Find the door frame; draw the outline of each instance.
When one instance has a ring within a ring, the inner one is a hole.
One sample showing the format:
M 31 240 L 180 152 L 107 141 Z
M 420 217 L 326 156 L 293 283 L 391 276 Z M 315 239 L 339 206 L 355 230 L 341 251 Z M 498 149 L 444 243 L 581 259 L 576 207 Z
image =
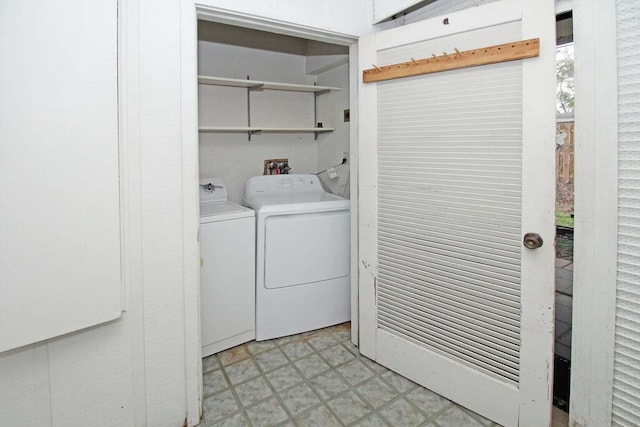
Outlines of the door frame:
M 570 425 L 596 426 L 611 425 L 615 328 L 617 259 L 618 157 L 617 42 L 615 29 L 617 25 L 615 2 L 605 0 L 573 1 L 576 82 L 575 133 L 575 208 L 574 275 L 571 394 L 570 399 Z
M 216 7 L 193 0 L 182 0 L 181 14 L 182 90 L 182 123 L 184 124 L 182 133 L 183 159 L 183 186 L 185 218 L 193 218 L 185 227 L 185 249 L 184 253 L 185 279 L 185 326 L 186 360 L 197 360 L 194 364 L 187 363 L 187 393 L 188 413 L 202 415 L 202 376 L 200 314 L 199 253 L 199 245 L 188 244 L 198 232 L 199 220 L 197 213 L 199 209 L 198 194 L 199 173 L 198 136 L 197 25 L 198 19 L 230 25 L 340 45 L 349 46 L 350 126 L 350 185 L 350 192 L 352 200 L 351 217 L 351 242 L 357 242 L 357 155 L 357 139 L 358 61 L 357 36 L 319 29 Z M 357 269 L 358 249 L 357 244 L 351 244 L 351 305 L 352 315 L 351 340 L 356 346 L 358 342 L 358 325 L 357 318 L 358 308 Z M 195 303 L 198 308 L 197 313 L 190 309 Z

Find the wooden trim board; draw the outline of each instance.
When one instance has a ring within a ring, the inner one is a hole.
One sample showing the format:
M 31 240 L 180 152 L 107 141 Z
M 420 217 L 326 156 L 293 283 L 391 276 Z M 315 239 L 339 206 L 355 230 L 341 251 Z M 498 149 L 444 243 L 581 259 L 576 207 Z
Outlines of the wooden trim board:
M 498 63 L 539 56 L 539 38 L 525 40 L 460 52 L 456 50 L 455 53 L 439 55 L 428 58 L 390 65 L 371 68 L 363 71 L 363 82 L 368 83 L 451 70 L 456 69 Z

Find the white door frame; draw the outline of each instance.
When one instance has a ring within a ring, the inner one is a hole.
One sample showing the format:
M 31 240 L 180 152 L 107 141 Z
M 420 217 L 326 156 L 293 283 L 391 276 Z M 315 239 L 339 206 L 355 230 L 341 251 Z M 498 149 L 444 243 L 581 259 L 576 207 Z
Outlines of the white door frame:
M 198 143 L 197 100 L 197 46 L 195 41 L 197 37 L 197 21 L 193 2 L 189 0 L 182 0 L 180 21 L 181 34 L 180 39 L 181 65 L 181 116 L 182 130 L 181 135 L 182 157 L 182 185 L 184 220 L 184 235 L 183 256 L 185 292 L 185 345 L 186 393 L 187 418 L 185 424 L 200 423 L 202 416 L 203 377 L 202 372 L 200 320 L 200 302 L 199 233 Z
M 182 72 L 182 115 L 183 131 L 182 135 L 183 155 L 183 186 L 185 218 L 192 217 L 194 220 L 185 225 L 185 238 L 197 235 L 199 221 L 197 216 L 198 208 L 198 196 L 197 185 L 199 181 L 197 104 L 198 100 L 197 65 L 197 23 L 198 19 L 340 45 L 349 46 L 350 70 L 350 159 L 350 193 L 352 198 L 351 231 L 351 242 L 357 242 L 357 163 L 356 159 L 357 147 L 357 85 L 358 81 L 357 62 L 357 36 L 309 27 L 215 7 L 192 0 L 182 0 L 181 32 Z M 185 310 L 185 340 L 188 344 L 186 354 L 187 360 L 197 360 L 197 364 L 187 363 L 187 368 L 191 373 L 186 380 L 194 378 L 197 383 L 187 383 L 188 409 L 189 414 L 201 413 L 202 393 L 202 375 L 200 335 L 200 311 Z M 194 248 L 185 243 L 185 300 L 190 302 L 188 308 L 193 306 L 193 300 L 200 308 L 200 295 L 198 259 L 199 245 Z M 358 334 L 357 314 L 358 310 L 357 279 L 357 267 L 353 267 L 358 259 L 357 244 L 351 244 L 351 267 L 352 275 L 351 298 L 352 315 L 351 340 L 357 346 Z
M 618 156 L 617 144 L 618 136 L 616 10 L 615 2 L 607 0 L 580 0 L 573 3 L 576 83 L 575 134 L 575 211 L 574 272 L 571 394 L 570 401 L 570 424 L 582 426 L 605 426 L 611 423 L 616 295 L 617 258 Z

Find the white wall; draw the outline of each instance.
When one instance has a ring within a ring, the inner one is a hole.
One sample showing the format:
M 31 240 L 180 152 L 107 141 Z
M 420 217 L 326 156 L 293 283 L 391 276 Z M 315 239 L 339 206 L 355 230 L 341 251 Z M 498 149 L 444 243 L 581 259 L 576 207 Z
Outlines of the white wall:
M 374 8 L 374 22 L 379 22 L 384 20 L 415 5 L 416 4 L 421 2 L 423 0 L 373 0 Z
M 437 0 L 421 8 L 407 14 L 404 18 L 404 23 L 411 23 L 430 18 L 454 12 L 492 2 L 497 0 L 450 0 L 446 1 L 442 0 Z
M 349 65 L 345 64 L 318 75 L 318 84 L 324 86 L 334 86 L 343 88 L 343 90 L 321 95 L 318 99 L 318 108 L 319 116 L 325 117 L 325 121 L 335 127 L 335 131 L 320 138 L 317 145 L 317 170 L 321 171 L 342 162 L 344 152 L 349 153 L 350 149 L 350 122 L 344 122 L 343 117 L 344 110 L 349 108 L 350 91 L 349 86 Z M 349 197 L 349 192 L 347 188 L 350 165 L 349 163 L 335 168 L 339 176 L 333 180 L 329 179 L 328 174 L 323 172 L 319 176 L 325 188 L 336 194 Z
M 349 62 L 348 47 L 308 40 L 305 48 L 306 59 L 305 70 L 306 74 L 317 75 L 333 69 L 341 65 L 348 64 Z
M 373 4 L 371 0 L 325 0 L 321 1 L 313 0 L 200 0 L 198 4 L 214 8 L 251 15 L 271 20 L 297 24 L 303 26 L 355 36 L 361 36 L 370 33 L 372 29 L 373 13 Z
M 374 31 L 380 31 L 391 28 L 412 23 L 455 12 L 465 9 L 478 6 L 498 0 L 432 0 L 421 7 L 413 8 L 395 14 L 396 18 L 392 20 L 384 21 L 375 25 Z M 393 0 L 380 0 L 386 10 L 391 10 L 395 8 Z M 422 2 L 418 2 L 406 0 L 407 4 L 412 3 L 417 4 Z M 383 17 L 387 13 L 382 13 Z
M 195 17 L 192 4 L 176 0 L 160 4 L 147 0 L 130 0 L 120 5 L 122 31 L 120 66 L 124 69 L 121 78 L 121 177 L 125 189 L 122 195 L 124 236 L 125 298 L 126 311 L 120 320 L 49 341 L 0 354 L 0 426 L 168 426 L 195 425 L 198 421 L 198 303 L 193 291 L 197 289 L 197 193 L 195 185 L 182 185 L 186 181 L 196 182 L 195 169 L 187 166 L 195 161 L 195 133 L 190 141 L 182 121 L 183 110 L 189 110 L 189 105 L 183 105 L 182 98 L 188 92 L 182 84 L 182 73 L 195 73 L 195 63 L 184 62 L 180 54 L 190 55 L 188 49 L 181 45 L 181 35 L 193 31 L 188 24 Z M 60 66 L 55 61 L 37 70 L 44 75 Z M 90 24 L 91 16 L 74 16 L 71 10 L 66 17 Z M 26 13 L 38 13 L 28 2 L 24 2 Z M 56 19 L 55 14 L 48 14 L 46 19 Z
M 292 83 L 329 85 L 342 87 L 346 90 L 319 95 L 317 121 L 328 127 L 338 126 L 337 131 L 320 135 L 316 141 L 313 134 L 255 134 L 249 142 L 246 134 L 200 133 L 200 177 L 220 176 L 224 178 L 231 202 L 241 203 L 245 182 L 249 177 L 262 174 L 264 159 L 288 158 L 293 173 L 315 173 L 324 168 L 318 161 L 318 152 L 323 154 L 323 166 L 331 158 L 329 166 L 341 162 L 343 153 L 349 150 L 348 126 L 342 123 L 342 112 L 348 105 L 348 65 L 316 76 L 305 75 L 308 62 L 306 41 L 294 38 L 254 32 L 205 22 L 200 24 L 199 59 L 199 74 L 245 79 L 249 75 L 252 79 Z M 274 91 L 251 91 L 251 126 L 314 127 L 314 95 L 309 93 Z M 199 85 L 199 126 L 247 126 L 247 89 Z
M 227 186 L 229 200 L 241 203 L 245 183 L 250 176 L 262 175 L 264 159 L 288 158 L 292 169 L 291 173 L 314 173 L 317 167 L 316 144 L 312 134 L 255 134 L 249 142 L 246 134 L 200 133 L 200 177 L 222 176 Z M 304 75 L 304 56 L 300 55 L 201 41 L 199 45 L 199 74 L 246 79 L 247 74 L 253 79 L 291 83 L 312 84 L 314 79 Z M 276 91 L 251 91 L 251 126 L 275 127 L 280 126 L 313 127 L 313 94 Z M 199 126 L 247 126 L 247 89 L 199 85 Z

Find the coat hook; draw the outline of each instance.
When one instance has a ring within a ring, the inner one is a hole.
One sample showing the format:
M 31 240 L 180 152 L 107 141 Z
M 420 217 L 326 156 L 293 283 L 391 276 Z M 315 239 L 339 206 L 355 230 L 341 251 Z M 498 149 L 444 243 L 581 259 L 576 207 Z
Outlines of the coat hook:
M 412 57 L 410 58 L 413 63 L 416 64 L 417 64 L 417 61 Z
M 379 67 L 374 64 L 372 64 L 372 67 L 378 71 L 382 71 Z
M 449 55 L 445 52 L 443 52 L 443 54 L 446 58 L 450 59 Z
M 455 52 L 459 55 L 461 55 L 461 53 L 458 49 L 454 47 Z
M 432 57 L 436 60 L 434 61 L 439 61 L 436 55 L 434 54 L 432 54 Z

